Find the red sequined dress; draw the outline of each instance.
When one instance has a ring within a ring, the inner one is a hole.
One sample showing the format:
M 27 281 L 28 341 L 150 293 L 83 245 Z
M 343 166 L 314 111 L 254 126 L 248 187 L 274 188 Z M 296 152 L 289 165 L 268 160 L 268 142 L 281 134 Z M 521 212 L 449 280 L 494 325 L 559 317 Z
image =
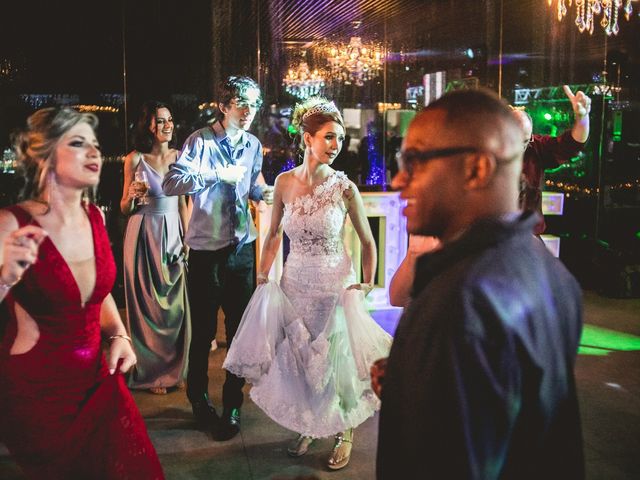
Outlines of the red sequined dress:
M 88 214 L 92 227 L 96 269 L 96 284 L 89 300 L 83 306 L 79 288 L 68 265 L 49 237 L 44 240 L 39 249 L 38 261 L 29 268 L 20 282 L 12 288 L 0 305 L 6 329 L 0 345 L 0 437 L 28 477 L 54 479 L 164 479 L 162 470 L 142 418 L 121 374 L 110 375 L 101 349 L 100 310 L 103 300 L 110 292 L 115 279 L 116 269 L 103 219 L 97 207 L 90 205 Z M 36 321 L 40 335 L 34 347 L 25 353 L 11 355 L 10 350 L 17 333 L 15 308 L 22 308 Z M 23 208 L 9 207 L 21 226 L 38 223 Z

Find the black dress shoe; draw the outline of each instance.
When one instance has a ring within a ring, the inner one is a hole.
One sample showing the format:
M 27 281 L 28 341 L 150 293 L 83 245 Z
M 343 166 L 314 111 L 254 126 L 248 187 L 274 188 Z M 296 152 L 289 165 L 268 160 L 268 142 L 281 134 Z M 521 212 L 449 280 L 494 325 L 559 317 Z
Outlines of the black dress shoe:
M 192 411 L 199 429 L 210 432 L 213 432 L 217 427 L 219 420 L 216 411 L 206 393 L 201 399 L 192 403 Z
M 240 408 L 235 408 L 229 409 L 225 408 L 218 424 L 216 428 L 213 432 L 213 437 L 215 440 L 224 441 L 229 440 L 238 434 L 240 430 Z

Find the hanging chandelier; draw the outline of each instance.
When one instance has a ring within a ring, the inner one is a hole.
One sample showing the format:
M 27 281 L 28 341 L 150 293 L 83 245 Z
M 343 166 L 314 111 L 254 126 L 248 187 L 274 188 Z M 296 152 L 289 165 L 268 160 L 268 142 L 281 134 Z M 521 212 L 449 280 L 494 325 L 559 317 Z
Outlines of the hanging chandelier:
M 617 35 L 619 30 L 618 19 L 620 10 L 623 10 L 626 19 L 629 20 L 633 11 L 632 2 L 637 0 L 575 0 L 576 10 L 576 17 L 575 22 L 580 32 L 587 31 L 593 35 L 595 20 L 595 16 L 602 14 L 600 25 L 608 35 Z M 572 5 L 572 0 L 556 0 L 557 19 L 561 21 L 567 12 L 567 7 Z M 552 6 L 554 0 L 548 0 L 548 5 Z
M 363 43 L 361 37 L 351 37 L 350 42 L 347 44 L 342 42 L 325 44 L 324 49 L 330 73 L 332 79 L 341 81 L 348 85 L 352 83 L 358 86 L 362 86 L 365 82 L 378 76 L 382 68 L 384 61 L 384 51 L 381 44 L 373 42 Z
M 324 74 L 317 69 L 311 70 L 304 58 L 306 54 L 303 54 L 303 59 L 289 69 L 283 80 L 283 85 L 287 93 L 299 99 L 305 99 L 309 97 L 322 94 L 325 84 Z

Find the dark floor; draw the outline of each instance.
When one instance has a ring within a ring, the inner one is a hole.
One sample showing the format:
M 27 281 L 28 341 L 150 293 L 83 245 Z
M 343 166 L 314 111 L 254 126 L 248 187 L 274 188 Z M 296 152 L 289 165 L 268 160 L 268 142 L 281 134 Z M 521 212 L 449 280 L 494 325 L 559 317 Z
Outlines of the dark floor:
M 286 446 L 294 434 L 272 422 L 248 400 L 243 409 L 243 426 L 241 434 L 229 442 L 214 442 L 204 433 L 195 430 L 189 406 L 184 391 L 175 391 L 163 396 L 137 391 L 135 397 L 144 417 L 168 479 L 262 480 L 291 477 L 302 474 L 314 474 L 320 479 L 370 480 L 374 478 L 375 449 L 377 438 L 377 417 L 373 417 L 356 430 L 351 464 L 342 471 L 330 472 L 323 466 L 333 441 L 326 439 L 314 443 L 306 456 L 293 460 L 286 455 Z M 620 300 L 605 298 L 590 292 L 585 292 L 586 326 L 576 372 L 581 404 L 588 478 L 605 480 L 640 479 L 640 299 Z M 219 348 L 210 356 L 211 392 L 215 403 L 220 403 L 220 390 L 212 386 L 222 379 L 221 364 L 225 351 Z M 23 478 L 4 448 L 0 447 L 0 479 L 11 480 Z M 374 316 L 386 329 L 393 329 L 397 315 L 390 312 L 375 312 Z

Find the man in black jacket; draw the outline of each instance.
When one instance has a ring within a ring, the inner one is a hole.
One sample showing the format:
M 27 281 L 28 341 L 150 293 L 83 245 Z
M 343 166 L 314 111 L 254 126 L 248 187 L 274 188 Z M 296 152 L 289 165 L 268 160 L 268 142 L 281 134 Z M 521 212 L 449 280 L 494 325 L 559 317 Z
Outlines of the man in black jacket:
M 575 279 L 531 232 L 540 218 L 537 213 L 518 211 L 519 178 L 522 166 L 521 130 L 509 107 L 488 90 L 451 92 L 429 106 L 414 119 L 404 140 L 399 174 L 393 180 L 406 203 L 407 230 L 412 234 L 438 236 L 443 248 L 418 259 L 412 299 L 398 325 L 389 358 L 372 367 L 372 384 L 382 398 L 377 461 L 377 479 L 418 478 L 495 479 L 583 478 L 584 474 L 581 432 L 573 370 L 582 326 L 581 290 Z

